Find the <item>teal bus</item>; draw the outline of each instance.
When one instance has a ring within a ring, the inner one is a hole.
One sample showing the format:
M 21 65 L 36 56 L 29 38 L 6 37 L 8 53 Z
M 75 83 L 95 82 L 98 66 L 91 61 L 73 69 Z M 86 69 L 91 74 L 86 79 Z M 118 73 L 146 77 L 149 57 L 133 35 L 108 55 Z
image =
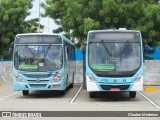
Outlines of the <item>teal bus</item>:
M 85 52 L 84 77 L 84 85 L 86 85 L 87 90 L 89 93 L 91 98 L 94 98 L 98 92 L 105 92 L 107 95 L 107 92 L 129 92 L 130 98 L 135 98 L 136 96 L 136 91 L 142 91 L 143 89 L 143 73 L 144 71 L 143 54 L 142 37 L 140 31 L 135 30 L 131 30 L 119 29 L 117 30 L 93 30 L 88 32 L 86 47 L 84 47 L 83 52 L 84 54 Z
M 73 43 L 63 35 L 62 34 L 34 33 L 30 33 L 26 34 L 17 34 L 14 42 L 13 59 L 13 89 L 16 90 L 21 90 L 24 96 L 25 95 L 29 95 L 29 91 L 32 90 L 54 90 L 58 91 L 63 94 L 65 94 L 65 92 L 68 87 L 72 88 L 74 83 L 75 69 L 75 48 Z

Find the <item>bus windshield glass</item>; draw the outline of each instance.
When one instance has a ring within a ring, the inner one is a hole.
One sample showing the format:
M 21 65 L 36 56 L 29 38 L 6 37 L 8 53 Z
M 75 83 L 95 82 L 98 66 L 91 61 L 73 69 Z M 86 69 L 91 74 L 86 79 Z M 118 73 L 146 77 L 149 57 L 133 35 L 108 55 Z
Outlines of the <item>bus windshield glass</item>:
M 53 45 L 17 45 L 15 46 L 14 57 L 14 65 L 16 69 L 24 71 L 36 71 L 34 72 L 41 71 L 52 71 L 60 69 L 62 66 L 62 46 L 60 45 L 55 45 L 51 44 Z
M 140 36 L 138 39 L 139 33 L 133 33 L 125 34 L 121 33 L 117 35 L 117 33 L 111 34 L 113 33 L 109 33 L 109 36 L 107 36 L 107 33 L 101 33 L 97 34 L 96 32 L 96 35 L 91 34 L 89 40 L 89 64 L 90 68 L 94 70 L 95 71 L 108 71 L 112 72 L 113 71 L 120 72 L 133 71 L 137 70 L 140 66 L 141 65 L 140 48 Z M 113 35 L 113 37 L 110 36 Z

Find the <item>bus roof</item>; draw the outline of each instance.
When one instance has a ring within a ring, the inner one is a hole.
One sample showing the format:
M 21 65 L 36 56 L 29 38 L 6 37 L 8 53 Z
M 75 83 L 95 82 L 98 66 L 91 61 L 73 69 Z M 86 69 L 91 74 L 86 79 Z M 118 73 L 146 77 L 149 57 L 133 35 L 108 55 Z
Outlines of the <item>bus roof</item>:
M 23 34 L 19 34 L 15 35 L 17 36 L 30 35 L 60 35 L 62 34 L 54 33 L 21 33 Z
M 73 42 L 72 42 L 62 34 L 56 33 L 24 33 L 22 34 L 17 34 L 16 37 L 18 36 L 22 36 L 26 35 L 24 36 L 29 35 L 58 35 L 62 37 L 63 41 L 65 41 L 74 46 Z
M 131 30 L 117 29 L 106 29 L 104 30 L 93 30 L 89 31 L 89 33 L 92 32 L 141 32 L 137 30 Z

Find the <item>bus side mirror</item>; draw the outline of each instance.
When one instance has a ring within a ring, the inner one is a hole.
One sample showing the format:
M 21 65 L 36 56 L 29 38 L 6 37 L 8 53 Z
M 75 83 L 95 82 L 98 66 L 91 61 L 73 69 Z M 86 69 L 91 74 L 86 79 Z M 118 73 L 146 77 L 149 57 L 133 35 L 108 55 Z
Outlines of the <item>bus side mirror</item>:
M 8 52 L 10 56 L 13 52 L 13 48 L 14 44 L 13 41 L 10 45 L 9 52 Z
M 148 45 L 146 40 L 144 38 L 143 43 L 143 50 L 144 54 L 148 53 Z
M 144 45 L 144 54 L 148 53 L 148 45 Z
M 82 50 L 82 54 L 85 54 L 86 52 L 86 40 L 85 38 L 82 42 L 83 45 Z
M 11 48 L 9 48 L 9 54 L 10 56 L 13 52 L 13 49 Z
M 86 46 L 85 44 L 82 48 L 82 54 L 85 54 L 86 52 Z

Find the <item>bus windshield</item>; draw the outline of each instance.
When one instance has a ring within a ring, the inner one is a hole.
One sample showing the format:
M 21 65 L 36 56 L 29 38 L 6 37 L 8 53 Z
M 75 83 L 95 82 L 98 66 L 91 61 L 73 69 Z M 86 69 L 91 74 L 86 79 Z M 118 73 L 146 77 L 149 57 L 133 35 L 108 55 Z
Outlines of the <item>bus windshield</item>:
M 62 46 L 60 45 L 17 45 L 15 46 L 14 57 L 14 63 L 15 69 L 26 71 L 36 71 L 34 72 L 41 71 L 51 71 L 60 69 L 62 66 Z
M 89 62 L 89 67 L 95 71 L 108 71 L 110 74 L 113 70 L 114 72 L 112 73 L 119 72 L 131 72 L 137 70 L 140 66 L 141 64 L 140 43 L 139 39 L 134 40 L 134 34 L 127 35 L 127 37 L 125 37 L 125 34 L 122 34 L 124 39 L 117 39 L 121 36 L 119 35 L 117 38 L 115 33 L 114 35 L 114 39 L 112 39 L 110 35 L 109 37 L 103 33 L 103 35 L 97 35 L 98 36 L 96 39 L 96 35 L 95 35 L 89 39 L 89 56 L 88 58 Z M 93 36 L 93 34 L 91 35 Z M 105 39 L 106 38 L 108 39 Z

